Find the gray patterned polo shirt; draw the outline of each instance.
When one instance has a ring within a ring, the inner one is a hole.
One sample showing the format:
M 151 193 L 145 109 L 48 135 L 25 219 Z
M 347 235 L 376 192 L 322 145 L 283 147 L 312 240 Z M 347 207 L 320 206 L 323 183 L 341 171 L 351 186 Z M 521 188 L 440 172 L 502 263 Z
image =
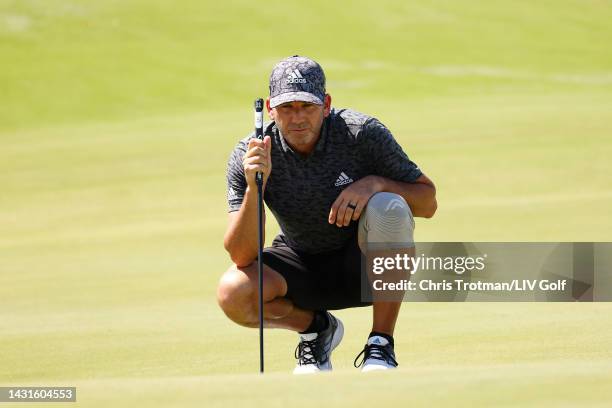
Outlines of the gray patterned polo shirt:
M 353 222 L 346 228 L 327 223 L 330 208 L 342 190 L 352 183 L 368 175 L 376 175 L 403 182 L 414 182 L 422 173 L 416 164 L 410 160 L 387 128 L 377 119 L 349 109 L 333 110 L 324 121 L 319 139 L 313 152 L 307 158 L 292 150 L 280 133 L 273 121 L 264 128 L 264 134 L 271 136 L 272 171 L 267 182 L 264 194 L 264 201 L 277 220 L 286 244 L 297 250 L 309 253 L 319 253 L 342 248 L 357 232 L 357 222 Z M 228 162 L 227 175 L 229 212 L 240 210 L 247 186 L 242 160 L 253 134 L 239 141 L 233 151 Z

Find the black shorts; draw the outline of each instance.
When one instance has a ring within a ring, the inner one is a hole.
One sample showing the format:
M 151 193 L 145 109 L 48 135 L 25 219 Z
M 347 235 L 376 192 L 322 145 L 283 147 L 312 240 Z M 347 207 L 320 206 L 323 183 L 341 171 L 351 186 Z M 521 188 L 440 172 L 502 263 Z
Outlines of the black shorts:
M 361 260 L 362 254 L 358 245 L 356 235 L 343 249 L 317 254 L 308 254 L 290 248 L 283 239 L 281 234 L 274 239 L 272 246 L 264 249 L 263 262 L 283 276 L 286 280 L 288 289 L 285 297 L 292 301 L 297 307 L 307 310 L 333 310 L 372 305 L 371 302 L 362 302 L 361 297 Z

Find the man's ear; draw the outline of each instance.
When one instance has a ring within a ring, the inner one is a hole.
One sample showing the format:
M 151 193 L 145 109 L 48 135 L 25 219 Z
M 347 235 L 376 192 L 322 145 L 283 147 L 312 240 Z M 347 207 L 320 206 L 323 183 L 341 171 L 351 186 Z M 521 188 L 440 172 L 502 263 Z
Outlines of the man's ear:
M 269 116 L 271 120 L 275 120 L 273 114 L 272 108 L 270 106 L 270 100 L 269 96 L 266 100 L 266 108 Z
M 326 93 L 324 100 L 324 117 L 325 117 L 329 116 L 331 109 L 331 104 L 332 98 L 331 100 L 331 95 L 327 94 Z

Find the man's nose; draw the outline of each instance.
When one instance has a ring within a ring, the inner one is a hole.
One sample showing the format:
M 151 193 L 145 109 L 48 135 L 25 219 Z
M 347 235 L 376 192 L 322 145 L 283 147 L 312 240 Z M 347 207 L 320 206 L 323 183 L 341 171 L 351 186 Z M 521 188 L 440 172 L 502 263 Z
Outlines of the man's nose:
M 293 110 L 292 120 L 297 123 L 301 123 L 303 120 L 305 116 L 305 110 L 299 107 Z

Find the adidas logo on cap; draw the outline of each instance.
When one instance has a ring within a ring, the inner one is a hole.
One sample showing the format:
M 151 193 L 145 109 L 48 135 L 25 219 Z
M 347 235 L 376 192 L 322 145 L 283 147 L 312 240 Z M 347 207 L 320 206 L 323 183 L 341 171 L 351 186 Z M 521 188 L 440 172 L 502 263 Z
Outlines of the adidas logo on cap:
M 341 173 L 335 183 L 335 185 L 336 187 L 348 184 L 353 182 L 354 180 L 346 175 L 345 172 L 341 172 Z
M 288 84 L 295 83 L 306 83 L 306 78 L 305 80 L 298 69 L 294 69 L 293 71 L 286 80 L 287 85 Z

